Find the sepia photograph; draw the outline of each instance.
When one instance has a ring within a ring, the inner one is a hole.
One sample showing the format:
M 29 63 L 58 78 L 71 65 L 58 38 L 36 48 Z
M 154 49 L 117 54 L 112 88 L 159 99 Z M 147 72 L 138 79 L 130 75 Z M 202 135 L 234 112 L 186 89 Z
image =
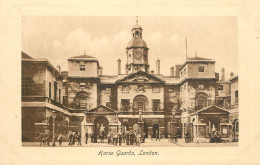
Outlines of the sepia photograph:
M 21 25 L 21 146 L 26 147 L 158 147 L 226 147 L 239 145 L 239 111 L 238 56 L 238 25 L 236 16 L 92 16 L 32 16 L 22 16 Z M 142 154 L 159 154 L 150 150 Z

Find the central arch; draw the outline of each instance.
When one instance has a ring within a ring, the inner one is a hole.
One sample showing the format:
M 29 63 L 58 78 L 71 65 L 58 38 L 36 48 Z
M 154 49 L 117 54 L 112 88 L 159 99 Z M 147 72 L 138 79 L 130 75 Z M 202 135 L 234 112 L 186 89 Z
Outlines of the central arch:
M 109 122 L 107 118 L 103 116 L 101 116 L 97 117 L 94 121 L 94 135 L 95 139 L 99 138 L 98 137 L 102 132 L 103 131 L 105 137 L 103 138 L 107 138 L 107 134 L 109 129 Z M 96 140 L 94 141 L 96 142 Z
M 148 100 L 146 96 L 142 95 L 138 95 L 134 98 L 133 103 L 133 110 L 134 112 L 138 112 L 140 110 L 145 111 L 148 107 Z

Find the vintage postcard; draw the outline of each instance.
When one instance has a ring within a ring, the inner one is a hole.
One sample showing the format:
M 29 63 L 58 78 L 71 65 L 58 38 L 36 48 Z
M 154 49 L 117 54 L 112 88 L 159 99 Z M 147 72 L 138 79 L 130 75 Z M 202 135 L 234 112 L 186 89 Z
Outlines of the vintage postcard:
M 2 159 L 4 164 L 33 164 L 38 161 L 42 164 L 52 164 L 59 161 L 67 164 L 83 162 L 96 163 L 98 159 L 105 162 L 111 159 L 111 164 L 121 164 L 115 160 L 131 160 L 139 163 L 144 158 L 149 160 L 149 164 L 158 164 L 162 159 L 166 165 L 178 160 L 182 160 L 182 164 L 198 163 L 207 160 L 211 164 L 223 163 L 244 164 L 250 157 L 250 163 L 260 163 L 255 154 L 259 150 L 258 129 L 251 140 L 247 140 L 256 124 L 250 119 L 251 111 L 246 111 L 246 102 L 251 102 L 256 96 L 257 89 L 247 93 L 246 86 L 254 86 L 249 77 L 253 70 L 250 66 L 257 66 L 258 58 L 253 56 L 257 51 L 255 40 L 259 40 L 259 25 L 250 17 L 252 22 L 248 22 L 249 17 L 244 10 L 236 10 L 228 8 L 203 8 L 197 13 L 197 8 L 167 7 L 155 6 L 148 8 L 143 5 L 139 7 L 96 7 L 86 6 L 66 8 L 66 3 L 60 8 L 56 7 L 39 8 L 33 5 L 28 7 L 18 6 L 9 13 L 8 18 L 16 17 L 13 22 L 3 17 L 11 27 L 2 26 L 2 31 L 7 31 L 0 42 L 7 45 L 11 60 L 2 64 L 4 68 L 10 67 L 7 74 L 3 74 L 4 82 L 3 86 L 13 85 L 11 95 L 16 98 L 15 103 L 8 101 L 13 107 L 2 106 L 6 110 L 11 108 L 10 117 L 2 121 L 5 131 L 8 132 L 3 141 L 6 157 Z M 16 132 L 14 137 L 10 132 Z

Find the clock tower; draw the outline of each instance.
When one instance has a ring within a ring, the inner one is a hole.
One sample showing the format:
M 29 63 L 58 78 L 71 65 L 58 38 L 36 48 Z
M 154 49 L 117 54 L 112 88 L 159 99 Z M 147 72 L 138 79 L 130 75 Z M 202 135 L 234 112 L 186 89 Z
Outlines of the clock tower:
M 135 26 L 132 29 L 132 38 L 128 43 L 128 45 L 126 49 L 127 59 L 126 68 L 126 72 L 130 74 L 140 71 L 149 72 L 148 56 L 148 52 L 149 48 L 148 48 L 146 43 L 142 38 L 142 32 L 143 30 L 141 26 L 139 24 L 138 26 L 138 21 L 137 21 Z

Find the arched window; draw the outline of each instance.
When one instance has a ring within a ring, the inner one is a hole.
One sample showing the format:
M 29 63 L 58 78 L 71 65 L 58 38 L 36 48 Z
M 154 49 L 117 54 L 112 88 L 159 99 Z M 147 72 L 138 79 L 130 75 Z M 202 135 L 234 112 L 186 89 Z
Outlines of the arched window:
M 78 102 L 80 110 L 81 109 L 86 109 L 87 107 L 87 102 L 88 94 L 86 92 L 82 91 L 78 93 L 77 92 L 76 98 L 77 102 Z
M 136 31 L 136 37 L 139 37 L 139 31 Z
M 206 93 L 200 92 L 202 93 L 199 93 L 197 94 L 195 100 L 196 98 L 196 105 L 195 109 L 198 110 L 203 108 L 207 106 L 208 102 L 208 97 Z

